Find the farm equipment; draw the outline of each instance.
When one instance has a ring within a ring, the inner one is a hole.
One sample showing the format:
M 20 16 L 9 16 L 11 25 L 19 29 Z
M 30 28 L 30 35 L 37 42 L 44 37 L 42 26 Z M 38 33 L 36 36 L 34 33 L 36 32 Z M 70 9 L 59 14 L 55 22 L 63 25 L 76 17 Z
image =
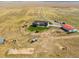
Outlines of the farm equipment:
M 33 43 L 37 41 L 38 41 L 38 40 L 37 36 L 34 35 L 32 36 L 31 37 L 28 41 L 28 42 Z

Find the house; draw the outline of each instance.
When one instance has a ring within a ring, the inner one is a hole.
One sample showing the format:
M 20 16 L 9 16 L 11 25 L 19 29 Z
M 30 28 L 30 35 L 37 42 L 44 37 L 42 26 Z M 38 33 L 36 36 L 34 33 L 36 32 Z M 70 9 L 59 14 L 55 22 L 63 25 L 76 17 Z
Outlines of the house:
M 48 21 L 34 21 L 32 24 L 33 27 L 42 26 L 46 26 L 44 27 L 48 26 Z
M 62 29 L 67 32 L 77 32 L 77 29 L 76 29 L 72 26 L 68 24 L 63 24 L 61 28 Z

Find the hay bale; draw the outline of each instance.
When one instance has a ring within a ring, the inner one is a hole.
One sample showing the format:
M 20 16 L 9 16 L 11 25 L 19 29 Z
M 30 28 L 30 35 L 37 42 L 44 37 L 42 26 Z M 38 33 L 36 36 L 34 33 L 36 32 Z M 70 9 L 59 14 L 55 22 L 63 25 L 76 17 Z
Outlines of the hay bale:
M 58 43 L 56 43 L 56 46 L 61 50 L 66 50 L 67 48 L 62 45 Z

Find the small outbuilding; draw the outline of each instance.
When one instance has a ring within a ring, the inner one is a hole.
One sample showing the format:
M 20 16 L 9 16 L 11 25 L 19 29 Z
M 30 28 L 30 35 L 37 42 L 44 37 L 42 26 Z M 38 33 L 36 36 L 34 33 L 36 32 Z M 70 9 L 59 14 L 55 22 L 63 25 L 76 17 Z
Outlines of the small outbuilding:
M 3 37 L 0 37 L 0 44 L 4 44 L 5 40 Z
M 33 27 L 42 26 L 48 26 L 48 21 L 34 21 L 32 24 Z
M 72 26 L 68 24 L 64 24 L 62 27 L 62 29 L 68 32 L 77 32 L 77 29 L 76 29 Z

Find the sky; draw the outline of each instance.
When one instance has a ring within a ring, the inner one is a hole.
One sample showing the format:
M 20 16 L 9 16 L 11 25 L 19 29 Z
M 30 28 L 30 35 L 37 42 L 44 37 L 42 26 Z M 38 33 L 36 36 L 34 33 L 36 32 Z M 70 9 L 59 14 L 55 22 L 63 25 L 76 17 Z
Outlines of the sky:
M 44 5 L 57 6 L 64 6 L 62 5 L 67 6 L 79 6 L 79 1 L 69 1 L 71 2 L 67 1 L 6 1 L 4 2 L 0 1 L 0 6 L 15 5 L 20 6 L 24 5 L 28 6 L 29 5 Z

